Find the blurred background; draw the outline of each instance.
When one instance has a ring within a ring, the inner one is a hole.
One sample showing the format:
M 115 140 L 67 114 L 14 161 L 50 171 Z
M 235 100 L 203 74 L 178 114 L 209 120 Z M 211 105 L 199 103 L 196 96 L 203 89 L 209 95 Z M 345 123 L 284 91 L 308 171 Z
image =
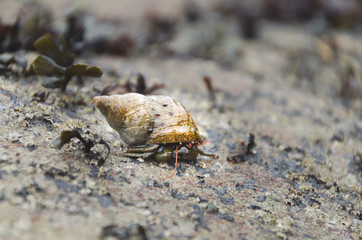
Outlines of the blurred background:
M 72 52 L 84 57 L 92 54 L 118 56 L 125 58 L 133 58 L 148 57 L 160 59 L 169 58 L 180 59 L 201 59 L 214 62 L 224 69 L 232 70 L 240 70 L 251 75 L 255 79 L 265 79 L 276 82 L 281 76 L 294 86 L 306 88 L 310 91 L 331 96 L 341 96 L 348 99 L 361 97 L 361 74 L 362 48 L 360 40 L 362 29 L 362 2 L 358 0 L 231 0 L 224 1 L 210 0 L 186 1 L 182 0 L 166 1 L 159 0 L 143 1 L 111 1 L 48 1 L 44 0 L 32 1 L 1 0 L 0 5 L 0 52 L 13 52 L 20 49 L 34 50 L 34 41 L 45 33 L 63 34 Z
M 2 154 L 0 158 L 0 239 L 60 239 L 106 239 L 111 236 L 121 239 L 125 236 L 140 235 L 140 239 L 190 239 L 195 238 L 272 239 L 324 239 L 361 239 L 362 211 L 362 0 L 193 0 L 96 0 L 0 0 L 0 112 Z M 125 158 L 116 154 L 122 146 L 117 135 L 93 105 L 92 98 L 97 95 L 108 95 L 125 92 L 169 95 L 183 103 L 196 121 L 202 135 L 212 142 L 200 147 L 217 154 L 219 158 L 204 161 L 180 162 L 176 176 L 166 182 L 155 180 L 160 176 L 169 174 L 174 162 L 162 163 Z M 52 145 L 64 130 L 72 130 L 84 137 L 83 142 L 71 138 L 60 151 Z M 96 65 L 88 75 L 66 79 L 66 69 L 78 73 L 79 67 L 86 67 Z M 41 59 L 51 67 L 41 67 L 38 76 L 27 76 L 28 70 L 34 70 L 34 59 Z M 47 33 L 43 49 L 34 47 L 35 41 Z M 105 145 L 84 147 L 84 139 Z M 108 157 L 105 142 L 109 144 L 111 153 Z M 256 148 L 244 152 L 248 145 Z

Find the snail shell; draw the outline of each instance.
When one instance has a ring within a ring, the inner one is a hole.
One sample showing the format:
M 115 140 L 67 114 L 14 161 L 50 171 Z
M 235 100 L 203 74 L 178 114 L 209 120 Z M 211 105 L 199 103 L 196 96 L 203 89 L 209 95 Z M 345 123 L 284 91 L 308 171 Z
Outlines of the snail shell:
M 110 126 L 116 130 L 124 142 L 130 146 L 135 146 L 149 144 L 154 144 L 177 143 L 181 142 L 186 143 L 190 142 L 201 143 L 203 140 L 194 121 L 191 116 L 182 104 L 167 96 L 146 96 L 136 93 L 128 93 L 122 95 L 100 96 L 94 97 L 93 101 L 96 106 L 106 118 Z

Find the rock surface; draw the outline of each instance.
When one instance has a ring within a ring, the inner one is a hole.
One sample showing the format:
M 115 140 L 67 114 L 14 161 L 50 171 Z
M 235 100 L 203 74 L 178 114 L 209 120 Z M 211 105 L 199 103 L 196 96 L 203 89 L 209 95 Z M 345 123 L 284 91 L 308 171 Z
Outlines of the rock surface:
M 258 40 L 243 40 L 235 34 L 235 22 L 221 21 L 222 28 L 232 32 L 214 45 L 213 54 L 206 59 L 190 57 L 192 51 L 208 44 L 209 38 L 200 40 L 194 28 L 213 34 L 216 20 L 211 18 L 191 27 L 186 24 L 181 25 L 177 34 L 167 47 L 176 53 L 177 57 L 159 57 L 158 47 L 145 56 L 136 55 L 128 58 L 91 55 L 83 60 L 121 74 L 117 78 L 108 73 L 100 80 L 87 79 L 82 87 L 72 81 L 65 92 L 43 88 L 38 79 L 9 76 L 0 76 L 0 149 L 0 239 L 128 239 L 362 239 L 362 90 L 362 49 L 361 32 L 335 30 L 325 34 L 319 34 L 308 24 L 283 25 L 264 21 L 260 24 Z M 203 136 L 211 142 L 199 148 L 218 155 L 217 159 L 202 158 L 189 162 L 180 160 L 176 176 L 164 181 L 158 179 L 170 175 L 174 166 L 174 159 L 166 164 L 148 160 L 124 158 L 120 153 L 121 143 L 118 134 L 110 128 L 101 113 L 93 106 L 92 99 L 97 93 L 93 90 L 115 81 L 122 82 L 135 71 L 143 73 L 150 82 L 162 82 L 168 86 L 156 93 L 170 96 L 183 103 L 197 123 Z M 102 145 L 96 144 L 89 152 L 84 152 L 81 141 L 73 140 L 59 150 L 52 145 L 63 130 L 79 129 L 84 138 L 95 140 L 101 138 L 111 146 L 111 152 L 102 167 L 95 163 L 106 156 L 108 150 Z M 248 142 L 249 133 L 255 134 L 256 146 L 251 154 L 244 155 L 238 163 L 227 161 L 227 157 L 243 153 L 243 144 Z M 209 76 L 216 90 L 213 96 L 203 83 L 203 76 Z M 33 54 L 27 53 L 28 60 L 34 59 Z M 346 77 L 354 83 L 346 86 Z M 354 75 L 347 74 L 352 67 Z M 179 16 L 181 11 L 175 11 L 174 15 Z

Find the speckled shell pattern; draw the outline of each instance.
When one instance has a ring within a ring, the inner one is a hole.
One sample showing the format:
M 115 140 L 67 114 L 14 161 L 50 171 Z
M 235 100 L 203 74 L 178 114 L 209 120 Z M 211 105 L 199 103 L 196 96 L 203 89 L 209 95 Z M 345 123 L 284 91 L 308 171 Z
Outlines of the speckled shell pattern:
M 200 144 L 203 140 L 195 123 L 191 116 L 182 104 L 167 96 L 156 95 L 154 96 L 147 96 L 136 93 L 128 93 L 123 95 L 97 96 L 93 99 L 95 105 L 106 118 L 110 126 L 116 130 L 124 142 L 130 146 L 135 146 L 148 144 L 183 143 L 195 142 Z

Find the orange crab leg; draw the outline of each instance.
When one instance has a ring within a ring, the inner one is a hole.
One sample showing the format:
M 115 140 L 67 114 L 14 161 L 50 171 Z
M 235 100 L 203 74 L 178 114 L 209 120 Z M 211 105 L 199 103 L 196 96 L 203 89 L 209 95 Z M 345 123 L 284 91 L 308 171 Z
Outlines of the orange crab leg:
M 161 178 L 161 180 L 165 180 L 170 178 L 176 174 L 177 170 L 177 166 L 178 152 L 178 146 L 176 146 L 176 153 L 175 168 L 173 174 L 165 178 Z
M 196 145 L 193 146 L 196 146 L 197 147 L 205 144 L 210 142 L 212 141 L 205 141 Z M 193 145 L 193 144 L 191 141 L 188 145 L 188 148 L 191 148 Z

